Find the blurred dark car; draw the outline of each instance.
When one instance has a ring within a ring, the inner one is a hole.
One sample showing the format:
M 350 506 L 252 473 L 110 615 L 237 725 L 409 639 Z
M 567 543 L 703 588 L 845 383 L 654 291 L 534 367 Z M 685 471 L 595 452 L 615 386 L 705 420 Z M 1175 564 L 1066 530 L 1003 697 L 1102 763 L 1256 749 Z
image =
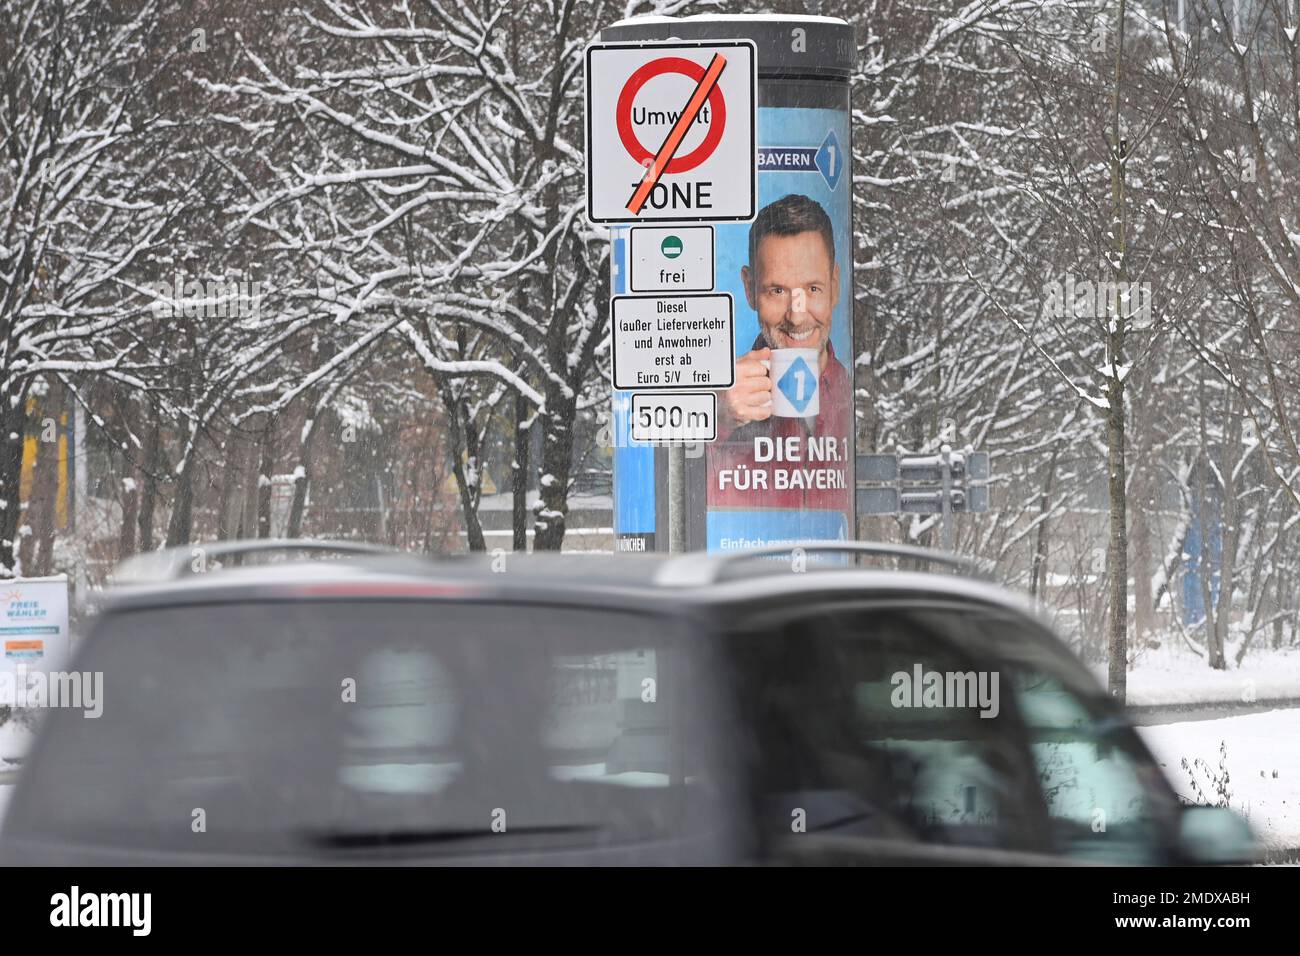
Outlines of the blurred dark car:
M 727 555 L 647 556 L 505 555 L 429 560 L 329 544 L 260 542 L 148 556 L 125 571 L 75 655 L 72 670 L 103 673 L 103 717 L 56 709 L 46 714 L 0 832 L 0 864 L 426 864 L 663 865 L 718 864 L 1167 864 L 1248 862 L 1253 852 L 1249 830 L 1227 810 L 1183 807 L 1131 726 L 1082 664 L 1011 593 L 953 574 L 857 567 L 855 557 L 932 561 L 931 552 L 850 543 Z M 229 566 L 284 549 L 341 553 L 333 560 Z M 846 565 L 819 565 L 823 551 Z

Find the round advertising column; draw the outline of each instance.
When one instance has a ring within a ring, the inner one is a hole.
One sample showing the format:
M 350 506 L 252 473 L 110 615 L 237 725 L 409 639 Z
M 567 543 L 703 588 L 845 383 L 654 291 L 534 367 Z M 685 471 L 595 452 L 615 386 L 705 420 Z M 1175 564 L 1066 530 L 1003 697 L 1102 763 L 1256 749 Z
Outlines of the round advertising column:
M 715 290 L 732 294 L 735 305 L 736 387 L 718 393 L 718 439 L 686 449 L 687 549 L 719 551 L 790 541 L 853 539 L 856 535 L 854 471 L 853 251 L 851 214 L 850 77 L 855 55 L 852 26 L 843 20 L 821 17 L 710 16 L 682 18 L 649 17 L 620 22 L 601 31 L 600 42 L 754 40 L 757 50 L 758 90 L 757 129 L 757 215 L 751 223 L 716 223 Z M 614 529 L 620 550 L 667 550 L 667 452 L 617 441 L 614 456 Z M 614 291 L 621 292 L 626 260 L 626 228 L 615 228 L 612 260 Z M 625 433 L 627 393 L 615 393 L 615 429 Z M 770 384 L 771 405 L 755 401 Z

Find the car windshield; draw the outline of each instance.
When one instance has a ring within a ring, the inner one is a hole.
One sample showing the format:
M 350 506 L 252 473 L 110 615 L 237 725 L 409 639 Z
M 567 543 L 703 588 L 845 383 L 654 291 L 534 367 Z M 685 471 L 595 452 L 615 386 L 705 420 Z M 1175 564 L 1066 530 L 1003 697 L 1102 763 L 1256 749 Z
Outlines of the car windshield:
M 89 720 L 79 711 L 53 711 L 47 741 L 33 757 L 24 805 L 25 829 L 105 844 L 202 851 L 341 853 L 368 848 L 446 852 L 613 844 L 651 840 L 688 829 L 703 803 L 696 798 L 705 762 L 703 738 L 692 730 L 684 653 L 664 619 L 610 611 L 389 601 L 332 601 L 183 607 L 109 614 L 80 657 L 77 670 L 103 673 L 103 716 Z

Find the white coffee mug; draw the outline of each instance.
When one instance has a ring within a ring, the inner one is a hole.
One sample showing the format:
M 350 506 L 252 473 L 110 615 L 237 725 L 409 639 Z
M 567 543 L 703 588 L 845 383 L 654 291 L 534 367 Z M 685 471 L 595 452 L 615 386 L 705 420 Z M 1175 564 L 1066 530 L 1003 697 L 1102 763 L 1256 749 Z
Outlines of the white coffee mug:
M 772 350 L 770 363 L 766 362 L 773 385 L 772 394 L 773 416 L 805 418 L 819 415 L 819 350 L 814 348 L 780 348 Z

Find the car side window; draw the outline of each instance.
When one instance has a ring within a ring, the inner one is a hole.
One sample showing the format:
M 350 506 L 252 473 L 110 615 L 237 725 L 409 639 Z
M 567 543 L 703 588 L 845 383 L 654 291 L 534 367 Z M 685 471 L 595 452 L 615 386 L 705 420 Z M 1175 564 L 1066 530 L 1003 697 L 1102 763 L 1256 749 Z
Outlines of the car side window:
M 999 673 L 956 640 L 961 623 L 954 613 L 878 608 L 849 608 L 793 617 L 782 624 L 735 637 L 742 699 L 749 711 L 764 819 L 770 833 L 815 832 L 899 839 L 939 845 L 1036 849 L 1041 819 L 1033 768 L 1017 719 L 1002 706 Z
M 1178 807 L 1154 763 L 1131 746 L 1131 731 L 1119 716 L 1067 688 L 1059 678 L 1039 667 L 1010 667 L 1012 687 L 1030 737 L 1031 749 L 1048 813 L 1053 849 L 1063 855 L 1125 865 L 1161 864 Z

